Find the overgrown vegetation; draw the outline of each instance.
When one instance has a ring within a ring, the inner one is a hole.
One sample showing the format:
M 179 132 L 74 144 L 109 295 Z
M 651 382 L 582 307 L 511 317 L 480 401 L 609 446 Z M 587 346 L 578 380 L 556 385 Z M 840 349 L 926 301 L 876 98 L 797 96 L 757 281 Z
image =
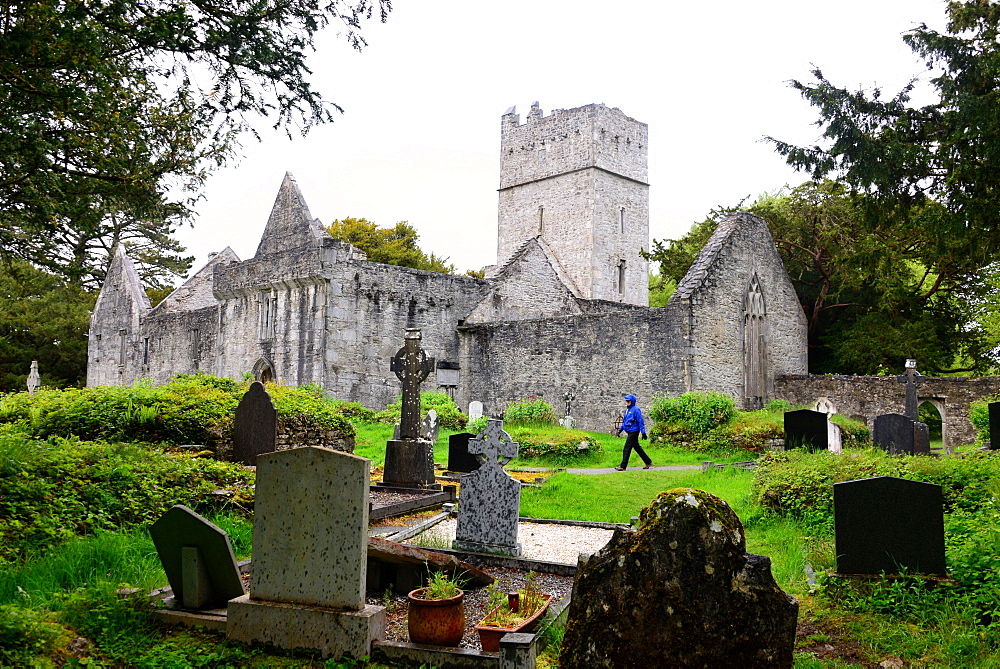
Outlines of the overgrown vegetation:
M 422 418 L 432 409 L 436 411 L 441 428 L 449 430 L 460 430 L 466 427 L 467 418 L 456 405 L 454 401 L 447 393 L 439 392 L 425 392 L 420 394 Z M 396 400 L 385 409 L 368 416 L 357 410 L 353 410 L 361 421 L 368 422 L 375 420 L 386 423 L 393 424 L 400 422 L 402 403 L 402 396 L 397 396 Z

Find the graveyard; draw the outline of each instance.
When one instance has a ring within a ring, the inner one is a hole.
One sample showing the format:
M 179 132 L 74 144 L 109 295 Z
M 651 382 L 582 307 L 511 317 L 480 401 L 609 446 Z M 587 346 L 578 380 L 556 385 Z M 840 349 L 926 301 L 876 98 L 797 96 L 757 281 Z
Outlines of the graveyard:
M 535 575 L 558 617 L 543 617 L 544 644 L 514 648 L 511 634 L 501 652 L 533 653 L 536 667 L 600 664 L 579 639 L 601 638 L 608 620 L 584 618 L 567 596 L 577 576 L 620 550 L 637 555 L 634 541 L 669 541 L 680 529 L 659 530 L 660 515 L 681 527 L 692 520 L 669 507 L 672 498 L 692 500 L 746 542 L 725 549 L 761 565 L 781 590 L 760 620 L 787 621 L 750 636 L 771 641 L 754 649 L 746 662 L 800 667 L 948 665 L 993 666 L 999 659 L 994 612 L 1000 585 L 996 498 L 1000 468 L 993 451 L 980 449 L 989 439 L 989 407 L 980 402 L 970 411 L 981 438 L 950 455 L 901 450 L 899 436 L 884 446 L 873 442 L 864 424 L 834 416 L 836 430 L 780 400 L 758 411 L 741 412 L 724 396 L 702 393 L 655 399 L 644 407 L 653 422 L 648 450 L 654 466 L 615 472 L 623 441 L 608 432 L 583 432 L 556 424 L 556 409 L 535 397 L 511 405 L 502 421 L 478 419 L 479 438 L 466 431 L 465 414 L 440 393 L 425 393 L 409 407 L 419 434 L 438 431 L 428 446 L 434 482 L 424 493 L 439 501 L 390 517 L 375 511 L 386 473 L 387 443 L 404 436 L 404 401 L 382 412 L 325 398 L 313 390 L 187 376 L 163 387 L 142 386 L 10 394 L 0 398 L 0 515 L 0 659 L 4 665 L 56 666 L 68 661 L 139 666 L 398 666 L 408 661 L 406 588 L 423 586 L 424 569 L 368 571 L 368 588 L 357 573 L 346 579 L 341 565 L 364 565 L 364 534 L 400 542 L 410 554 L 452 570 L 468 555 L 497 555 L 473 568 L 497 586 L 467 585 L 466 631 L 457 653 L 481 653 L 474 626 L 498 599 L 491 592 L 524 587 L 527 571 L 497 566 L 512 558 L 550 571 Z M 276 441 L 243 465 L 237 418 L 241 398 L 265 393 L 275 438 L 294 426 L 326 444 L 320 448 Z M 282 556 L 306 536 L 342 533 L 352 518 L 353 554 L 309 558 L 300 577 Z M 170 591 L 194 611 L 229 604 L 230 631 L 164 624 L 164 601 Z M 641 575 L 670 567 L 653 550 L 644 563 L 603 585 L 587 576 L 603 602 L 644 584 Z M 638 663 L 666 643 L 699 659 L 702 649 L 685 636 L 644 643 L 639 632 L 616 628 Z M 329 621 L 315 613 L 332 607 L 359 629 L 360 646 L 328 645 Z M 457 436 L 483 465 L 479 480 L 450 471 Z M 317 630 L 308 650 L 285 648 L 280 629 Z M 560 429 L 587 448 L 518 451 L 521 444 L 557 442 Z M 705 632 L 705 644 L 733 658 L 747 651 L 737 640 L 722 641 Z M 373 504 L 333 514 L 316 512 L 368 496 Z M 307 526 L 311 530 L 282 540 L 272 528 Z M 672 594 L 647 595 L 646 607 L 665 606 Z M 211 549 L 182 548 L 203 535 Z M 449 487 L 457 487 L 458 508 L 445 501 Z M 797 609 L 789 614 L 783 597 L 795 598 Z M 202 580 L 184 581 L 193 568 Z

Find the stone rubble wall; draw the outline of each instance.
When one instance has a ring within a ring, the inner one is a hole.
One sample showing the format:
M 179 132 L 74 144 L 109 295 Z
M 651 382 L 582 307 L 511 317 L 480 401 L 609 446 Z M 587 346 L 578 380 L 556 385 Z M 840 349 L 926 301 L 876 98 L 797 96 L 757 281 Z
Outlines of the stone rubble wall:
M 839 414 L 865 422 L 871 431 L 876 416 L 888 413 L 903 413 L 905 406 L 905 385 L 897 382 L 895 376 L 791 375 L 777 376 L 775 383 L 775 396 L 797 405 L 809 405 L 823 398 L 832 402 Z M 951 448 L 976 441 L 976 429 L 968 419 L 970 403 L 1000 392 L 1000 377 L 928 377 L 925 382 L 917 386 L 919 402 L 930 401 L 938 410 L 942 418 L 944 446 Z
M 280 451 L 303 447 L 313 446 L 354 454 L 355 439 L 344 435 L 336 430 L 328 430 L 312 426 L 304 428 L 300 426 L 283 426 L 279 423 L 278 433 L 276 439 L 276 451 Z M 219 460 L 231 461 L 233 453 L 233 442 L 231 432 L 217 435 L 213 448 L 216 456 Z

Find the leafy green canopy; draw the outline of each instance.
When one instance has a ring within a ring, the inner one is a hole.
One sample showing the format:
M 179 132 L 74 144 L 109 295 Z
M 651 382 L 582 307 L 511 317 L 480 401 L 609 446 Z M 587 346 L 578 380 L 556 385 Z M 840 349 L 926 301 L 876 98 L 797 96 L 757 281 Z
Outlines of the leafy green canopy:
M 824 180 L 763 196 L 746 209 L 766 220 L 808 320 L 809 366 L 812 373 L 871 374 L 901 369 L 906 358 L 917 358 L 922 368 L 939 373 L 959 371 L 985 371 L 995 363 L 996 333 L 988 325 L 998 311 L 990 298 L 994 274 L 979 255 L 967 253 L 967 241 L 934 225 L 947 214 L 945 207 L 931 200 L 911 205 L 906 216 L 887 219 L 875 228 L 868 224 L 865 211 L 871 198 L 863 194 L 852 194 L 844 184 Z M 660 275 L 679 281 L 728 209 L 719 209 L 678 241 L 654 241 L 649 258 L 660 262 Z
M 377 11 L 383 21 L 391 7 L 390 0 L 290 0 L 279 3 L 239 0 L 224 3 L 109 0 L 31 0 L 6 4 L 0 15 L 0 258 L 20 258 L 89 286 L 100 284 L 116 243 L 127 244 L 145 281 L 154 287 L 171 275 L 185 272 L 191 262 L 171 235 L 179 223 L 190 218 L 193 201 L 208 172 L 234 155 L 241 132 L 254 130 L 249 119 L 266 116 L 276 126 L 306 132 L 315 124 L 329 122 L 339 107 L 325 101 L 309 84 L 306 62 L 316 32 L 333 22 L 343 24 L 349 44 L 361 49 L 360 23 Z
M 455 266 L 447 263 L 447 258 L 440 258 L 432 253 L 428 256 L 417 244 L 419 235 L 414 227 L 405 221 L 400 221 L 390 228 L 381 227 L 365 218 L 348 217 L 340 220 L 334 220 L 326 229 L 336 239 L 350 243 L 366 253 L 369 261 L 443 273 L 455 273 Z
M 906 224 L 926 232 L 922 241 L 936 250 L 968 256 L 974 264 L 985 267 L 1000 249 L 1000 237 L 994 233 L 1000 204 L 1000 65 L 1000 5 L 984 0 L 947 3 L 948 28 L 942 33 L 922 25 L 904 35 L 903 39 L 934 75 L 928 80 L 936 99 L 925 106 L 915 106 L 910 99 L 915 80 L 891 99 L 883 99 L 879 89 L 850 91 L 827 80 L 819 69 L 814 70 L 815 83 L 791 83 L 816 110 L 825 145 L 801 147 L 768 137 L 792 167 L 810 171 L 816 180 L 833 175 L 867 197 L 859 202 L 866 225 L 878 229 Z M 942 204 L 931 216 L 921 208 L 933 199 Z

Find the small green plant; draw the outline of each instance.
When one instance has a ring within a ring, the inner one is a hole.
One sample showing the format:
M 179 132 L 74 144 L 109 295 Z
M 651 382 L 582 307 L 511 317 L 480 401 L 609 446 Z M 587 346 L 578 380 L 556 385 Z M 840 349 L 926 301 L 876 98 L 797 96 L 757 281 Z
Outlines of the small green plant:
M 510 605 L 510 598 L 497 583 L 491 584 L 488 590 L 488 601 L 487 605 L 491 610 L 483 620 L 481 624 L 495 627 L 510 628 L 521 624 L 537 613 L 546 604 L 546 596 L 538 587 L 538 575 L 530 570 L 525 581 L 524 588 L 518 590 L 517 607 L 514 611 Z
M 734 398 L 728 395 L 716 392 L 687 392 L 675 398 L 660 396 L 655 397 L 648 413 L 654 421 L 679 424 L 688 431 L 703 436 L 714 429 L 727 423 L 736 415 Z
M 469 421 L 467 426 L 466 431 L 478 435 L 486 429 L 488 422 L 488 416 L 480 416 L 479 418 Z
M 526 398 L 520 399 L 510 404 L 504 412 L 504 419 L 507 424 L 516 425 L 550 425 L 555 423 L 556 417 L 552 405 L 540 398 L 533 395 Z
M 448 599 L 460 595 L 462 591 L 460 586 L 464 583 L 464 579 L 459 575 L 452 576 L 442 570 L 433 572 L 429 577 L 427 583 L 421 594 L 420 598 L 430 600 Z

